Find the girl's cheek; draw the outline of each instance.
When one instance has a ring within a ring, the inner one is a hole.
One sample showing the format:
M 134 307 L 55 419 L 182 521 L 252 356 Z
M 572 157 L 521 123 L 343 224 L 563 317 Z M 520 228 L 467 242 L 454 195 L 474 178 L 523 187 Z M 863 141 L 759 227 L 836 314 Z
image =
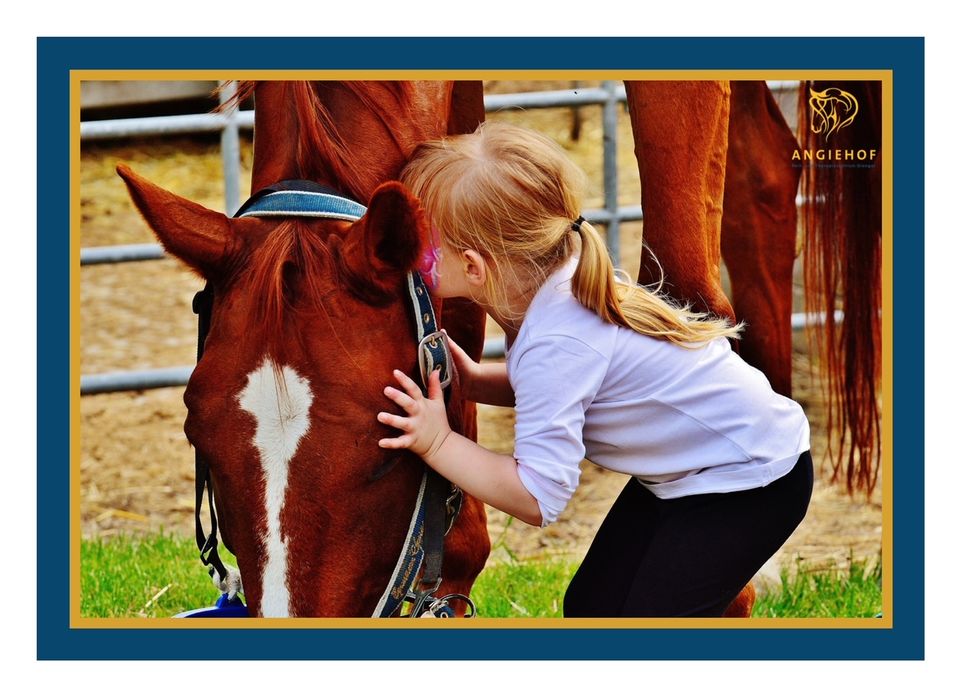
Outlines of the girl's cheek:
M 428 288 L 432 291 L 437 291 L 439 284 L 440 251 L 435 247 L 431 246 L 424 252 L 418 269 L 420 274 Z

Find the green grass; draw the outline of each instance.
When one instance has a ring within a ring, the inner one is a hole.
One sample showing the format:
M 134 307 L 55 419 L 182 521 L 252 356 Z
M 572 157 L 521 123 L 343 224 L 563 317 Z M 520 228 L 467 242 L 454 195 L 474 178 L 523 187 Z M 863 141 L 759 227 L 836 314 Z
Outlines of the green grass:
M 780 593 L 759 597 L 754 610 L 754 616 L 775 618 L 794 617 L 815 617 L 819 618 L 842 617 L 875 617 L 882 609 L 882 580 L 881 563 L 868 565 L 852 560 L 846 570 L 835 569 L 815 572 L 807 571 L 801 566 L 792 574 L 785 570 L 780 574 L 783 584 Z
M 577 564 L 569 561 L 551 561 L 502 563 L 488 566 L 477 579 L 471 597 L 477 605 L 479 615 L 488 618 L 522 617 L 529 618 L 562 617 L 562 600 L 565 589 L 577 568 Z
M 197 556 L 196 544 L 189 538 L 159 534 L 145 537 L 118 537 L 106 540 L 84 540 L 81 545 L 81 616 L 93 618 L 168 617 L 182 611 L 212 605 L 218 596 Z M 802 567 L 783 573 L 783 588 L 780 593 L 760 598 L 754 612 L 755 617 L 872 617 L 882 609 L 880 563 L 869 567 L 851 562 L 849 570 L 811 572 Z M 523 617 L 561 617 L 563 592 L 576 570 L 576 564 L 568 560 L 512 561 L 488 566 L 479 577 L 471 594 L 483 618 Z M 223 550 L 224 561 L 235 566 L 235 559 Z
M 132 617 L 169 617 L 182 611 L 212 605 L 219 596 L 199 559 L 197 547 L 192 539 L 160 534 L 133 538 L 121 536 L 105 540 L 84 540 L 81 544 L 81 615 L 85 617 L 127 618 Z M 225 563 L 236 565 L 235 558 L 221 546 L 221 556 Z

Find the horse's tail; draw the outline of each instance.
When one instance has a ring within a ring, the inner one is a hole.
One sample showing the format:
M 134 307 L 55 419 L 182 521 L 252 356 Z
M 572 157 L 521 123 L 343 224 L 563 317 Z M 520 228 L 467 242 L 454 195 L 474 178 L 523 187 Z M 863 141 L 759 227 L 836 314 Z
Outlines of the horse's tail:
M 804 277 L 807 312 L 823 312 L 826 321 L 811 336 L 823 361 L 826 374 L 828 457 L 833 463 L 833 480 L 845 475 L 848 490 L 861 489 L 871 493 L 877 481 L 880 448 L 881 300 L 881 125 L 882 107 L 880 82 L 830 82 L 829 88 L 805 81 L 800 88 L 799 107 L 801 189 L 804 201 L 801 214 L 804 233 Z M 843 309 L 842 323 L 835 322 L 834 309 Z M 817 152 L 833 155 L 834 159 L 817 159 Z M 854 152 L 852 159 L 846 159 L 848 150 Z

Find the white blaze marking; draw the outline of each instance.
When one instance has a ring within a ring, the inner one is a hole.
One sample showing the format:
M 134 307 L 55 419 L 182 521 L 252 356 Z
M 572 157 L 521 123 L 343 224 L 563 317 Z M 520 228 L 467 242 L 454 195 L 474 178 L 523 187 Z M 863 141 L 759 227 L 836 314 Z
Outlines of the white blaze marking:
M 248 375 L 246 386 L 239 396 L 240 406 L 255 417 L 256 427 L 253 443 L 259 453 L 265 484 L 266 532 L 264 542 L 266 557 L 263 567 L 261 613 L 265 617 L 289 617 L 289 589 L 287 583 L 287 548 L 280 527 L 280 514 L 284 505 L 288 479 L 288 468 L 302 438 L 309 428 L 309 408 L 313 399 L 308 381 L 287 365 L 278 374 L 271 360 L 267 359 L 259 367 Z

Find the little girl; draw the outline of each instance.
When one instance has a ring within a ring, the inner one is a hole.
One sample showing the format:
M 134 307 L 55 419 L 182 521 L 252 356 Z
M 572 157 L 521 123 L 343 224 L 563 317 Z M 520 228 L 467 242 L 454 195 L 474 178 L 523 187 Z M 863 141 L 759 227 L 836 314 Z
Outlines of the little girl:
M 742 361 L 729 344 L 741 327 L 679 307 L 658 293 L 617 278 L 600 234 L 580 216 L 580 193 L 586 176 L 553 141 L 527 129 L 491 122 L 471 133 L 419 145 L 400 178 L 420 199 L 434 227 L 436 268 L 432 290 L 440 297 L 465 297 L 478 302 L 506 333 L 506 364 L 477 364 L 454 344 L 452 349 L 465 399 L 516 408 L 515 447 L 513 455 L 496 454 L 450 430 L 437 375 L 431 375 L 426 398 L 411 378 L 395 370 L 400 389 L 388 385 L 384 392 L 406 415 L 379 412 L 377 420 L 402 432 L 380 441 L 381 448 L 409 448 L 435 470 L 473 496 L 531 525 L 545 526 L 557 519 L 578 485 L 582 458 L 631 477 L 607 516 L 566 593 L 563 606 L 565 617 L 640 617 L 719 616 L 805 517 L 813 480 L 808 421 L 799 404 L 774 392 L 763 374 Z

